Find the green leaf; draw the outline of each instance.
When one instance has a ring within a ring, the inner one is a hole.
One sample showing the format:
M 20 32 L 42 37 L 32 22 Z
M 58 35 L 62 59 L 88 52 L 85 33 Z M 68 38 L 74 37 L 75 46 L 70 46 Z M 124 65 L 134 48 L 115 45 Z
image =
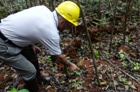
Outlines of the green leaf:
M 11 91 L 12 92 L 17 92 L 17 89 L 16 88 L 12 88 Z
M 30 92 L 26 89 L 22 89 L 17 92 Z
M 75 72 L 77 73 L 75 74 L 80 76 L 81 75 L 80 72 Z
M 121 53 L 120 56 L 121 59 L 124 59 L 125 55 Z
M 79 76 L 82 74 L 78 71 L 74 71 L 70 74 L 75 74 Z
M 139 63 L 137 61 L 134 65 L 134 70 L 139 70 L 140 68 Z
M 128 82 L 127 81 L 127 79 L 125 78 L 119 78 L 119 82 L 124 83 Z
M 2 17 L 6 17 L 7 15 L 7 13 L 5 12 L 0 13 L 2 14 Z
M 109 82 L 109 87 L 114 87 L 114 86 L 113 82 Z
M 98 57 L 99 56 L 99 52 L 96 50 L 94 53 L 95 57 Z
M 121 62 L 122 66 L 126 67 L 127 65 L 127 63 L 125 62 Z
M 51 61 L 51 56 L 47 56 L 46 58 L 46 62 Z
M 125 54 L 127 54 L 122 50 L 119 51 L 121 52 L 118 52 L 121 59 L 124 59 L 125 58 Z

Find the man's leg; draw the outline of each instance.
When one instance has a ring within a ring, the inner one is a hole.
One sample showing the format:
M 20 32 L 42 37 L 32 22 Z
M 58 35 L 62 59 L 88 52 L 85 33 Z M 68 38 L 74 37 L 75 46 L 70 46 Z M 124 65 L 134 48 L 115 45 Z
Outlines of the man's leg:
M 34 53 L 32 46 L 27 46 L 29 47 L 25 47 L 22 51 L 21 53 L 25 58 L 26 56 L 26 59 L 30 61 L 35 67 L 37 71 L 36 77 L 40 77 L 41 76 L 39 66 L 37 55 Z
M 5 63 L 10 66 L 14 68 L 18 73 L 19 71 L 19 74 L 23 76 L 24 79 L 28 89 L 31 92 L 39 92 L 39 88 L 38 84 L 36 80 L 36 70 L 33 64 L 28 61 L 21 53 L 20 55 L 21 49 L 11 45 L 7 43 L 4 43 L 2 39 L 0 39 L 0 59 L 4 61 L 4 63 Z
M 24 48 L 21 53 L 23 53 L 21 54 L 27 58 L 25 59 L 28 59 L 35 67 L 37 71 L 36 76 L 38 80 L 39 83 L 45 83 L 43 84 L 50 83 L 50 77 L 42 77 L 40 72 L 38 60 L 37 55 L 34 51 L 32 46 L 27 46 L 29 47 Z

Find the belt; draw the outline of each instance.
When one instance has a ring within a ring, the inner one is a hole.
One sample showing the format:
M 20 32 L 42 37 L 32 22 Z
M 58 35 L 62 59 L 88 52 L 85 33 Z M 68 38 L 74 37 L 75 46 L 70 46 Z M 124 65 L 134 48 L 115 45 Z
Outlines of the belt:
M 0 38 L 6 43 L 8 43 L 14 46 L 21 48 L 21 47 L 15 44 L 10 40 L 7 38 L 0 32 Z
M 18 47 L 21 48 L 21 47 L 15 44 L 10 40 L 4 36 L 1 32 L 0 30 L 0 37 L 5 43 L 9 43 L 10 44 Z M 1 20 L 0 18 L 0 22 L 1 24 Z

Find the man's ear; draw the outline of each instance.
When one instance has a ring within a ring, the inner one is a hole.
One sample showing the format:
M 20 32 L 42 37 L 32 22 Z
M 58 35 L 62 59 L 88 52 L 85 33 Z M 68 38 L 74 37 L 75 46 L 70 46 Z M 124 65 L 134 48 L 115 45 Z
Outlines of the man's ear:
M 62 24 L 66 21 L 65 20 L 64 18 L 60 18 L 60 24 Z
M 63 29 L 64 31 L 64 25 L 65 19 L 63 18 L 59 18 L 58 23 L 58 30 L 62 31 Z

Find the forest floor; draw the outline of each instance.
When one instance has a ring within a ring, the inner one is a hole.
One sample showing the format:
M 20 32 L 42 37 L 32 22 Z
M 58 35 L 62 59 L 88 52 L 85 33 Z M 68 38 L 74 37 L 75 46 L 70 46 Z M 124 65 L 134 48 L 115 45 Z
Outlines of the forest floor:
M 63 51 L 69 61 L 76 63 L 79 68 L 79 70 L 72 72 L 67 71 L 67 70 L 62 64 L 54 63 L 51 60 L 49 55 L 44 48 L 45 47 L 41 47 L 42 51 L 38 54 L 40 66 L 41 71 L 44 76 L 51 76 L 52 79 L 50 84 L 45 85 L 41 85 L 39 86 L 43 89 L 47 89 L 51 92 L 140 92 L 140 24 L 139 24 L 134 28 L 127 28 L 130 30 L 127 30 L 126 35 L 126 43 L 122 45 L 123 33 L 124 32 L 119 31 L 115 31 L 113 35 L 112 42 L 112 48 L 110 54 L 109 51 L 111 33 L 105 30 L 108 30 L 103 28 L 101 33 L 94 28 L 89 29 L 94 52 L 95 54 L 96 61 L 95 61 L 98 72 L 99 78 L 101 85 L 99 86 L 97 81 L 96 74 L 92 58 L 91 59 L 91 54 L 86 36 L 84 32 L 83 31 L 82 32 L 83 28 L 82 26 L 78 28 L 76 32 L 72 33 L 73 35 L 66 31 L 64 33 L 60 33 L 62 39 L 61 42 L 62 51 Z M 5 91 L 10 90 L 14 87 L 17 89 L 23 89 L 24 82 L 20 79 L 22 79 L 14 69 L 6 65 L 1 61 L 0 64 L 0 92 L 7 92 Z

